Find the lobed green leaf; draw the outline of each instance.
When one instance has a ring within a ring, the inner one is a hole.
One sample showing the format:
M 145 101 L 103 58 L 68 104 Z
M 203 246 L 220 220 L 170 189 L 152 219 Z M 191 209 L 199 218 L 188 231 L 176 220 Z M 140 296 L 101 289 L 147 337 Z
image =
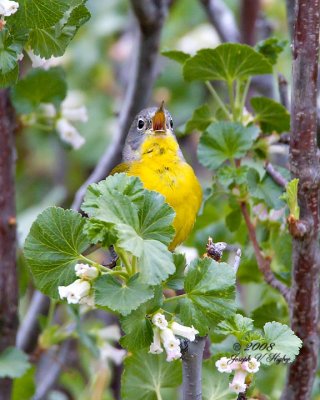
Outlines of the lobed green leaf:
M 202 81 L 211 80 L 219 80 L 226 81 L 230 83 L 237 79 L 242 80 L 254 75 L 267 74 L 272 72 L 272 67 L 268 60 L 262 55 L 249 46 L 241 44 L 227 43 L 219 46 L 214 49 L 205 49 L 198 51 L 196 55 L 186 60 L 183 69 L 184 78 L 188 81 L 198 80 Z
M 252 146 L 259 133 L 259 129 L 254 126 L 245 127 L 239 123 L 227 122 L 217 122 L 219 123 L 214 123 L 209 126 L 202 136 L 198 148 L 198 158 L 202 164 L 212 170 L 214 170 L 227 160 L 244 157 L 248 151 Z
M 88 248 L 90 243 L 83 231 L 85 220 L 80 214 L 71 210 L 65 210 L 61 208 L 51 207 L 40 214 L 33 224 L 25 242 L 24 251 L 25 257 L 34 279 L 36 287 L 44 293 L 53 298 L 58 298 L 58 286 L 71 284 L 76 278 L 74 270 L 74 266 L 79 259 L 82 252 Z

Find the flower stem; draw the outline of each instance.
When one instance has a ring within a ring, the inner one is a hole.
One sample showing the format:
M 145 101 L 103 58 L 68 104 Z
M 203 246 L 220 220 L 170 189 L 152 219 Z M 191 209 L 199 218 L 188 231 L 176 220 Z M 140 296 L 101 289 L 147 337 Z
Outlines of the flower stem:
M 182 299 L 180 298 L 185 298 L 186 296 L 186 294 L 182 294 L 182 295 L 175 296 L 173 297 L 169 297 L 164 300 L 164 303 L 167 303 L 172 301 Z
M 212 85 L 209 81 L 206 81 L 205 83 L 210 93 L 217 102 L 224 113 L 228 120 L 230 120 L 230 115 L 224 103 Z

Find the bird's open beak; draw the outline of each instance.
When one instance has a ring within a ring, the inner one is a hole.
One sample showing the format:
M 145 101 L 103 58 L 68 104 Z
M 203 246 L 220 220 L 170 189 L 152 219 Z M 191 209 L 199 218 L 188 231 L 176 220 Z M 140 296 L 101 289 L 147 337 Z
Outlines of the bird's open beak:
M 166 119 L 164 109 L 164 101 L 163 101 L 152 119 L 152 130 L 156 133 L 165 133 L 166 131 Z

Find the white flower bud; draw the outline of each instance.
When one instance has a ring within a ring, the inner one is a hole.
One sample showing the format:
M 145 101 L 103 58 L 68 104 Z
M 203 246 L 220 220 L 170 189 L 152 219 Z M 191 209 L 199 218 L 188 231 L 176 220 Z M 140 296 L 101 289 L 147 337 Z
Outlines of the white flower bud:
M 195 335 L 199 333 L 192 325 L 192 327 L 188 327 L 180 324 L 176 322 L 172 322 L 171 324 L 171 328 L 174 334 L 185 338 L 192 342 L 195 340 Z
M 114 364 L 119 365 L 121 364 L 126 354 L 126 351 L 122 349 L 118 349 L 114 347 L 110 344 L 109 343 L 105 343 L 100 349 L 100 356 L 103 361 L 105 361 L 110 360 L 114 362 Z
M 238 394 L 246 391 L 247 385 L 245 384 L 245 380 L 247 373 L 247 372 L 241 369 L 237 369 L 239 370 L 236 370 L 233 380 L 230 384 L 229 382 L 229 388 L 234 392 Z
M 168 324 L 168 323 L 164 315 L 160 313 L 156 313 L 152 318 L 152 323 L 156 326 L 161 329 L 163 329 L 167 328 Z
M 78 279 L 71 284 L 67 286 L 59 286 L 58 289 L 61 300 L 62 299 L 66 298 L 68 303 L 71 304 L 75 304 L 80 303 L 80 300 L 85 297 L 89 296 L 91 286 L 89 282 L 84 280 Z
M 153 328 L 153 341 L 150 346 L 149 353 L 154 354 L 159 354 L 163 352 L 163 350 L 161 346 L 160 333 L 159 328 Z
M 54 105 L 50 103 L 41 103 L 39 107 L 40 109 L 40 110 L 46 118 L 53 118 L 55 117 L 57 113 Z
M 0 15 L 7 16 L 9 16 L 17 12 L 18 11 L 19 5 L 17 2 L 8 0 L 0 0 Z
M 215 365 L 217 368 L 219 372 L 224 373 L 231 373 L 232 371 L 232 367 L 230 361 L 230 359 L 226 357 L 223 357 L 216 361 Z
M 61 113 L 62 111 L 62 116 L 68 120 L 74 122 L 74 121 L 87 122 L 88 120 L 87 108 L 84 106 L 79 107 L 75 108 L 70 108 L 64 107 L 62 102 L 62 106 Z
M 56 124 L 56 128 L 62 140 L 71 145 L 73 148 L 78 149 L 85 143 L 85 139 L 84 139 L 73 125 L 69 123 L 66 119 L 62 118 L 58 120 Z
M 86 264 L 78 263 L 80 264 L 76 264 L 75 267 L 76 276 L 83 279 L 91 280 L 97 278 L 97 277 L 99 274 L 99 272 L 97 268 Z

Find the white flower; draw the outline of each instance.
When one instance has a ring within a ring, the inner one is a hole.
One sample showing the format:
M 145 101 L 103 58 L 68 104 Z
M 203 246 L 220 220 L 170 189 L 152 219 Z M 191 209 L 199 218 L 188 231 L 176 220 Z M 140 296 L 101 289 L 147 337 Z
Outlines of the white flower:
M 78 149 L 85 143 L 85 139 L 84 139 L 73 125 L 69 123 L 66 119 L 62 118 L 56 122 L 56 128 L 62 140 L 70 144 L 73 148 Z
M 67 286 L 59 286 L 58 289 L 61 300 L 62 299 L 66 298 L 69 304 L 75 304 L 80 303 L 81 299 L 86 297 L 89 296 L 90 291 L 91 287 L 90 283 L 87 281 L 79 279 L 78 279 L 71 284 Z
M 167 328 L 160 330 L 160 336 L 166 351 L 174 350 L 178 348 L 179 348 L 180 351 L 180 340 L 175 337 L 173 332 L 171 329 Z
M 119 365 L 121 364 L 126 354 L 126 351 L 122 349 L 118 349 L 114 347 L 110 344 L 109 343 L 105 343 L 100 349 L 100 356 L 103 361 L 105 361 L 110 360 L 114 362 L 114 364 Z
M 222 373 L 226 372 L 227 373 L 231 373 L 233 368 L 231 363 L 230 365 L 229 358 L 225 357 L 223 357 L 216 361 L 215 366 L 217 367 L 218 371 Z
M 63 57 L 52 57 L 48 59 L 43 58 L 39 55 L 34 54 L 33 49 L 26 50 L 26 51 L 32 63 L 32 67 L 35 68 L 41 68 L 45 70 L 47 70 L 54 66 L 59 65 L 60 63 L 60 59 Z
M 246 391 L 247 385 L 245 384 L 245 380 L 247 373 L 248 372 L 241 370 L 243 369 L 239 369 L 237 370 L 236 371 L 233 380 L 230 384 L 229 382 L 229 388 L 234 392 L 238 394 Z
M 73 109 L 69 108 L 64 108 L 62 103 L 62 116 L 70 121 L 75 121 L 86 122 L 88 121 L 88 117 L 87 110 L 85 106 L 83 106 L 76 108 Z
M 75 265 L 75 269 L 76 275 L 77 276 L 80 278 L 90 280 L 97 278 L 97 277 L 99 274 L 98 268 L 85 264 L 80 263 Z
M 243 369 L 250 373 L 254 373 L 258 372 L 260 366 L 260 362 L 254 358 L 251 358 L 250 360 L 244 363 L 243 364 Z
M 79 304 L 86 305 L 89 307 L 93 307 L 95 306 L 94 297 L 92 296 L 86 296 L 84 297 L 79 300 Z
M 41 103 L 39 107 L 41 112 L 43 113 L 44 117 L 48 118 L 52 118 L 56 117 L 56 113 L 57 115 L 56 109 L 54 105 L 50 103 Z
M 159 328 L 153 328 L 153 341 L 150 346 L 149 353 L 154 354 L 159 354 L 163 352 L 163 347 L 162 349 L 161 344 L 160 333 Z
M 164 315 L 160 313 L 156 313 L 152 318 L 152 323 L 156 326 L 163 330 L 163 329 L 167 328 L 168 324 L 168 323 Z
M 199 333 L 192 325 L 192 327 L 188 327 L 180 324 L 176 322 L 172 322 L 170 326 L 174 334 L 185 338 L 192 342 L 195 340 L 195 335 Z
M 119 341 L 120 337 L 121 339 L 121 334 L 120 329 L 118 325 L 111 325 L 101 329 L 97 332 L 97 336 L 102 340 L 108 340 Z
M 72 122 L 78 121 L 83 122 L 87 122 L 88 120 L 87 108 L 83 104 L 85 100 L 83 94 L 78 91 L 70 91 L 67 96 L 65 100 L 61 103 L 61 111 L 63 118 L 64 118 Z
M 172 350 L 166 351 L 167 355 L 166 361 L 170 362 L 181 358 L 181 353 L 180 348 L 175 348 Z
M 9 16 L 17 12 L 19 5 L 17 2 L 8 0 L 0 0 L 0 15 L 7 16 Z

